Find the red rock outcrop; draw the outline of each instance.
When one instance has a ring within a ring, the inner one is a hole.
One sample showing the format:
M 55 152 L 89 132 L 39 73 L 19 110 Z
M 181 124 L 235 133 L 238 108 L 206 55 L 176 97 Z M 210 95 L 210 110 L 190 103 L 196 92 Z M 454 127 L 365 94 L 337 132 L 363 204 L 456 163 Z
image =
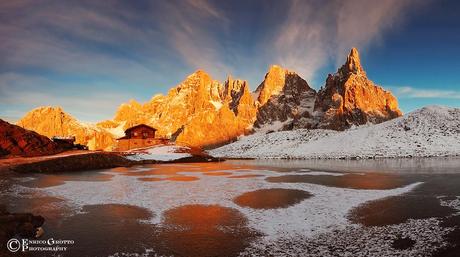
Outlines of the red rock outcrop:
M 48 138 L 33 131 L 27 130 L 18 126 L 9 123 L 0 119 L 0 156 L 37 156 L 54 154 L 63 151 L 58 146 Z
M 395 97 L 391 93 L 376 85 L 368 79 L 362 67 L 357 49 L 353 48 L 348 56 L 345 64 L 340 68 L 336 74 L 328 76 L 325 87 L 319 91 L 317 97 L 314 108 L 317 113 L 318 122 L 316 127 L 338 130 L 343 130 L 355 125 L 360 125 L 368 123 L 378 123 L 401 116 L 402 114 L 398 107 L 398 103 Z

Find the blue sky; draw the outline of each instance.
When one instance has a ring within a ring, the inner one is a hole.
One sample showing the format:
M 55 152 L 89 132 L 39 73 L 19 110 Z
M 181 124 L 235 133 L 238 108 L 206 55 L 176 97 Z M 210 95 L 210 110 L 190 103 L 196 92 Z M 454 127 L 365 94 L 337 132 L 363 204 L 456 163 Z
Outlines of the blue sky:
M 279 64 L 300 74 L 316 90 L 322 86 L 328 73 L 333 73 L 344 61 L 351 47 L 358 47 L 364 67 L 370 79 L 390 90 L 398 97 L 401 109 L 405 112 L 430 104 L 438 104 L 460 107 L 460 22 L 458 18 L 460 2 L 452 0 L 424 1 L 411 0 L 285 1 L 220 1 L 204 0 L 150 1 L 73 1 L 17 0 L 15 1 L 0 1 L 0 117 L 13 121 L 37 106 L 58 105 L 82 121 L 96 121 L 112 118 L 119 104 L 133 98 L 144 103 L 157 93 L 165 93 L 195 70 L 204 68 L 213 78 L 223 81 L 227 75 L 248 80 L 252 89 L 256 88 L 271 64 Z

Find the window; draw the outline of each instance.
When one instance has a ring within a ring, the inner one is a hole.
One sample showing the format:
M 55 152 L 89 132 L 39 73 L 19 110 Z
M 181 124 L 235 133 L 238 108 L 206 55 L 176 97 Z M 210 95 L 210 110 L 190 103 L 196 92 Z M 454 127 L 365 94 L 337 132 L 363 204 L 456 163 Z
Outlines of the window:
M 143 138 L 147 138 L 148 137 L 148 133 L 147 132 L 143 132 L 142 136 L 143 134 Z
M 138 136 L 138 132 L 134 132 L 133 135 L 134 137 Z

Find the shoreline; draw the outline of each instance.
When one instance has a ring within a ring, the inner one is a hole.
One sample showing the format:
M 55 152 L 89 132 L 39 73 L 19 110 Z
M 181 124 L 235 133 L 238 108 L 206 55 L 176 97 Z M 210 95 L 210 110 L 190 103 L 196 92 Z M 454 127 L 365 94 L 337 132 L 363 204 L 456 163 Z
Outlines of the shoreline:
M 458 173 L 460 165 L 460 157 L 436 157 L 390 158 L 368 159 L 351 160 L 343 159 L 255 159 L 251 160 L 245 159 L 226 159 L 231 163 L 243 163 L 247 165 L 265 166 L 269 167 L 290 168 L 330 172 L 354 172 L 359 173 L 366 172 L 389 173 L 412 173 L 414 168 L 417 168 L 417 173 L 434 174 L 438 174 L 437 170 L 441 168 L 449 173 Z
M 166 161 L 154 160 L 132 160 L 125 158 L 131 154 L 123 152 L 85 151 L 68 151 L 53 155 L 34 157 L 16 157 L 0 159 L 0 172 L 8 171 L 30 173 L 52 173 L 64 171 L 83 171 L 105 169 L 120 167 L 129 167 L 138 165 L 155 164 L 182 163 L 212 162 L 231 161 L 263 161 L 274 162 L 279 161 L 284 162 L 288 161 L 299 162 L 326 162 L 330 161 L 332 166 L 336 162 L 346 162 L 355 161 L 359 162 L 366 161 L 421 161 L 435 159 L 458 159 L 460 155 L 438 156 L 414 156 L 410 157 L 406 156 L 394 157 L 352 158 L 253 158 L 213 157 L 205 153 L 195 154 L 191 156 L 173 160 Z
M 217 158 L 204 154 L 198 154 L 187 157 L 169 161 L 149 160 L 141 160 L 137 161 L 126 158 L 127 154 L 122 152 L 87 151 L 69 151 L 53 155 L 34 157 L 15 157 L 0 159 L 0 172 L 11 171 L 15 172 L 48 173 L 67 171 L 83 171 L 105 169 L 120 167 L 129 167 L 137 165 L 152 164 L 179 163 L 208 162 L 212 162 L 225 161 L 221 158 Z
M 415 156 L 385 156 L 363 157 L 358 156 L 352 157 L 302 157 L 304 158 L 298 157 L 230 157 L 220 156 L 216 158 L 222 158 L 226 160 L 286 160 L 301 161 L 306 160 L 304 161 L 325 160 L 332 160 L 341 161 L 339 160 L 348 161 L 373 160 L 409 160 L 418 159 L 441 158 L 459 158 L 460 154 L 453 155 L 437 155 Z

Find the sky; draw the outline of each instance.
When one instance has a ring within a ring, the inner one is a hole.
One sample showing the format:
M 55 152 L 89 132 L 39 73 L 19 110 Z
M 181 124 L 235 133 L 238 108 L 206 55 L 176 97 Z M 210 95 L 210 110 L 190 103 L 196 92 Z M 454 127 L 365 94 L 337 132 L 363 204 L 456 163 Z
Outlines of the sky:
M 15 121 L 32 109 L 41 106 L 62 106 L 64 110 L 82 121 L 94 122 L 112 118 L 118 106 L 132 98 L 143 103 L 159 92 L 163 94 L 198 69 L 204 69 L 215 79 L 222 81 L 229 75 L 247 80 L 253 90 L 260 84 L 270 65 L 277 64 L 299 73 L 315 90 L 323 86 L 328 73 L 334 73 L 345 60 L 352 46 L 358 48 L 363 66 L 369 78 L 395 94 L 404 113 L 432 104 L 460 107 L 460 22 L 458 18 L 460 0 L 381 0 L 377 1 L 359 0 L 290 0 L 282 1 L 274 0 L 226 1 L 222 0 L 118 1 L 85 1 L 10 0 L 0 2 L 0 118 Z

